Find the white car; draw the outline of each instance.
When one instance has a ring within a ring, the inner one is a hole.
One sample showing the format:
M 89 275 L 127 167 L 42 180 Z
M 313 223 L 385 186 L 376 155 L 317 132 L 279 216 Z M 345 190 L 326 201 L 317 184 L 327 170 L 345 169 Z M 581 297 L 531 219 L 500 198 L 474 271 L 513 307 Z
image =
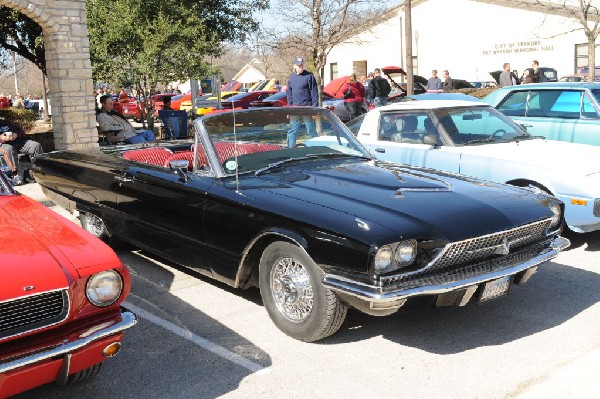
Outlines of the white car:
M 600 147 L 595 146 L 554 141 L 532 136 L 510 119 L 486 104 L 467 101 L 447 100 L 424 100 L 399 103 L 373 109 L 368 113 L 348 123 L 349 127 L 366 148 L 378 159 L 442 170 L 520 186 L 534 186 L 559 198 L 565 203 L 565 222 L 571 230 L 581 233 L 600 230 Z

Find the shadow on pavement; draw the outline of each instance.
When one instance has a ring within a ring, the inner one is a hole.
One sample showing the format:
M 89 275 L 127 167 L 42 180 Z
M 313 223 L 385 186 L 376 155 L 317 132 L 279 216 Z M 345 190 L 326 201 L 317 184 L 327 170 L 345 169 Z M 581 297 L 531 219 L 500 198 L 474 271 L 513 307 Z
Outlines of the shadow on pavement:
M 584 234 L 574 233 L 570 231 L 566 231 L 562 234 L 571 241 L 571 246 L 567 250 L 572 250 L 581 247 L 586 246 L 585 251 L 600 251 L 600 231 L 593 232 Z
M 256 372 L 207 350 L 138 315 L 139 324 L 126 332 L 121 353 L 113 359 L 108 359 L 99 375 L 92 379 L 63 388 L 54 384 L 49 384 L 18 395 L 14 399 L 37 398 L 136 398 L 216 398 L 236 390 L 243 379 Z M 173 272 L 139 255 L 142 251 L 134 250 L 116 251 L 132 274 L 132 291 L 126 301 L 185 331 L 209 341 L 251 362 L 259 368 L 272 366 L 270 356 L 251 342 L 191 305 L 175 296 L 169 291 L 174 281 Z M 171 267 L 171 263 L 153 258 Z
M 508 296 L 482 305 L 470 304 L 465 307 L 430 308 L 421 310 L 401 311 L 388 317 L 374 317 L 355 311 L 349 312 L 348 317 L 338 333 L 324 341 L 323 344 L 335 344 L 359 341 L 382 335 L 391 341 L 437 354 L 454 354 L 485 346 L 500 345 L 550 329 L 567 321 L 600 301 L 600 275 L 580 269 L 554 263 L 550 263 L 541 267 L 538 272 L 523 286 L 514 287 Z

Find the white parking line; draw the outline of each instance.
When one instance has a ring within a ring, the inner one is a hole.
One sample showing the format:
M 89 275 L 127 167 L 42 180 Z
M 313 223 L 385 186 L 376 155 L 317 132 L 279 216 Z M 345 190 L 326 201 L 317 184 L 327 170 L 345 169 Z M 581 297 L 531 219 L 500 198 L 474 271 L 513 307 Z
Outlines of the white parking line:
M 270 369 L 264 367 L 230 351 L 199 336 L 191 332 L 153 314 L 126 301 L 123 305 L 140 317 L 181 337 L 195 344 L 200 347 L 228 360 L 254 373 L 265 374 L 270 373 Z

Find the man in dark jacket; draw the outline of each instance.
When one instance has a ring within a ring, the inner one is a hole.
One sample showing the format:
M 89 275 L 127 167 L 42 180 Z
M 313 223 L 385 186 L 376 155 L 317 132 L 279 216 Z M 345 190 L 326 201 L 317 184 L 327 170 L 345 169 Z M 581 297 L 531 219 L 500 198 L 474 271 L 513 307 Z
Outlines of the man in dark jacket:
M 294 71 L 289 78 L 287 92 L 287 98 L 288 106 L 307 106 L 318 107 L 318 92 L 316 79 L 313 74 L 305 70 L 303 66 L 303 59 L 299 57 L 295 57 L 293 66 Z M 291 127 L 287 134 L 287 143 L 290 148 L 295 146 L 296 142 L 296 135 L 303 121 L 306 127 L 310 137 L 317 137 L 315 123 L 311 116 L 290 116 Z
M 370 98 L 373 99 L 373 103 L 375 107 L 387 105 L 387 97 L 391 90 L 390 84 L 386 79 L 381 77 L 381 71 L 378 67 L 374 71 L 374 77 L 372 81 L 368 86 L 369 94 Z

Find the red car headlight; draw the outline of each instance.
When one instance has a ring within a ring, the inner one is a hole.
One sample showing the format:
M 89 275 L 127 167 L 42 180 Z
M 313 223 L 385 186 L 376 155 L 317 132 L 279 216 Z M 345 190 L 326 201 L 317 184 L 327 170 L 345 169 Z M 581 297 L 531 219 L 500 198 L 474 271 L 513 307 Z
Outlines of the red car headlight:
M 123 290 L 123 280 L 119 273 L 113 270 L 109 270 L 94 274 L 89 279 L 86 285 L 86 295 L 89 301 L 93 304 L 100 307 L 105 307 L 114 303 L 120 296 Z

